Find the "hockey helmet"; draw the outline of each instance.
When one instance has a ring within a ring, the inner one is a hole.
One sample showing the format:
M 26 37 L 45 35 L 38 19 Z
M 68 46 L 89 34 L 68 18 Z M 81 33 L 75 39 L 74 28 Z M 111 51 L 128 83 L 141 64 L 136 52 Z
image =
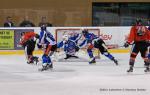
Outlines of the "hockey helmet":
M 142 20 L 140 19 L 136 19 L 136 23 L 137 25 L 142 24 Z
M 69 37 L 68 35 L 63 35 L 63 40 L 66 41 L 70 38 Z
M 21 32 L 21 34 L 19 35 L 24 36 L 25 32 Z
M 86 30 L 85 28 L 82 32 L 83 35 L 86 35 L 88 32 L 87 28 Z
M 46 31 L 47 28 L 46 25 L 42 25 L 41 28 L 42 31 Z
M 39 39 L 40 38 L 39 34 L 35 34 L 35 38 Z

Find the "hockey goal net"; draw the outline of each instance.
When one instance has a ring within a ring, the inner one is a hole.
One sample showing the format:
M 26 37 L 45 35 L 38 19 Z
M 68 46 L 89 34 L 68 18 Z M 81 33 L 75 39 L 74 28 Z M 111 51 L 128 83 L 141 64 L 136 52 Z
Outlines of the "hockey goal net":
M 65 29 L 56 29 L 56 37 L 57 43 L 62 41 L 63 39 L 63 35 L 70 35 L 68 36 L 74 35 L 78 33 L 82 33 L 82 31 L 79 27 L 78 29 L 76 28 L 77 29 L 72 28 L 69 28 Z M 78 58 L 80 59 L 75 61 L 88 61 L 89 59 L 89 57 L 87 53 L 87 47 L 86 46 L 82 48 L 79 50 L 80 51 L 76 53 L 76 56 L 80 57 Z M 94 34 L 99 36 L 100 30 L 98 29 L 90 29 L 89 27 L 88 31 L 91 33 L 95 33 Z M 97 49 L 93 49 L 93 53 L 96 58 L 100 58 L 100 53 Z M 58 50 L 61 52 L 59 52 L 60 56 L 59 55 L 60 59 L 63 59 L 65 56 L 63 49 L 63 48 Z M 82 35 L 78 42 L 78 44 L 82 43 L 84 39 L 84 38 Z M 59 60 L 62 61 L 64 60 Z M 73 61 L 72 59 L 71 61 Z

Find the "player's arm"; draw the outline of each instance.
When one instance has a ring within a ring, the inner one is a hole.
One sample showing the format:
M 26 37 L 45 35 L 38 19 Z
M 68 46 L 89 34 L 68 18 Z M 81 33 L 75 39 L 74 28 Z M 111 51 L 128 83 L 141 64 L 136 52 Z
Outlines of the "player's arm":
M 82 35 L 82 34 L 79 33 L 79 35 L 78 33 L 75 41 L 77 41 L 81 39 Z
M 134 32 L 135 34 L 135 27 L 133 25 L 130 31 L 130 33 L 128 37 L 126 43 L 125 41 L 124 47 L 129 47 L 129 46 L 134 40 L 135 36 Z
M 38 42 L 37 46 L 38 48 L 42 48 L 42 44 L 44 41 L 44 37 L 45 33 L 44 32 L 40 32 L 39 42 Z
M 23 46 L 26 41 L 23 36 L 22 38 L 21 36 L 19 43 L 19 44 Z
M 57 43 L 57 48 L 59 48 L 63 47 L 64 43 L 62 40 L 61 42 Z
M 132 27 L 130 31 L 130 32 L 127 42 L 127 43 L 131 44 L 134 40 L 135 36 L 134 32 L 135 34 L 135 27 Z
M 87 40 L 86 39 L 80 44 L 79 45 L 80 48 L 86 45 L 87 44 Z
M 44 32 L 40 32 L 39 43 L 40 44 L 42 44 L 44 41 L 45 33 Z

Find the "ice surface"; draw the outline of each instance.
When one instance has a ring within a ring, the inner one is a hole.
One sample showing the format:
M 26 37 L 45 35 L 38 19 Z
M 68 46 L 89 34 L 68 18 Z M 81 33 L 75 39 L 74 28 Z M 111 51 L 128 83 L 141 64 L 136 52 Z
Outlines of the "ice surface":
M 127 68 L 128 70 L 129 64 L 128 66 L 129 54 L 127 53 L 125 54 L 113 54 L 119 61 L 120 66 L 117 66 L 111 61 L 103 56 L 101 56 L 101 59 L 97 61 L 96 65 L 90 65 L 86 62 L 54 62 L 54 70 L 52 71 L 39 72 L 37 69 L 41 67 L 40 63 L 39 65 L 32 65 L 26 64 L 25 57 L 24 55 L 0 55 L 0 95 L 150 95 L 150 74 L 145 74 L 144 71 L 143 65 L 143 61 L 140 56 L 138 56 L 136 62 L 134 70 L 135 71 L 131 74 L 126 73 Z M 140 89 L 140 91 L 138 90 L 136 89 Z

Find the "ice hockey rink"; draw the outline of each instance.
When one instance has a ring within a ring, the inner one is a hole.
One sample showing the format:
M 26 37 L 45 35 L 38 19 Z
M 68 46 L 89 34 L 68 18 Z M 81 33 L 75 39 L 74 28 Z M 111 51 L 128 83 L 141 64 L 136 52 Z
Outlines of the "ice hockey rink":
M 119 62 L 119 66 L 116 66 L 113 62 L 106 58 L 102 56 L 100 60 L 97 60 L 97 63 L 94 65 L 90 65 L 86 62 L 54 62 L 54 69 L 51 71 L 47 71 L 41 72 L 37 69 L 41 67 L 41 64 L 36 65 L 32 65 L 26 64 L 25 57 L 24 55 L 0 55 L 0 95 L 149 95 L 150 91 L 150 74 L 144 72 L 143 60 L 141 59 L 140 55 L 138 55 L 133 73 L 128 74 L 126 71 L 129 67 L 128 63 L 129 57 L 129 53 L 113 53 L 113 55 L 117 58 Z

